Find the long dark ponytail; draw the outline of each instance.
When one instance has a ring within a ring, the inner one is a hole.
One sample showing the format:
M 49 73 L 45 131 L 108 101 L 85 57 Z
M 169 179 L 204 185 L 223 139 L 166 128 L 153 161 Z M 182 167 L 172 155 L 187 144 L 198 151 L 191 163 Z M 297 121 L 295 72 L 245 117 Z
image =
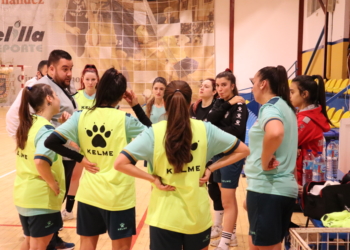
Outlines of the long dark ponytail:
M 306 101 L 308 105 L 312 104 L 317 105 L 315 106 L 321 105 L 322 110 L 322 114 L 327 118 L 328 123 L 332 124 L 328 116 L 326 109 L 326 103 L 325 84 L 323 78 L 319 75 L 314 75 L 310 76 L 306 75 L 301 75 L 296 77 L 291 81 L 296 84 L 300 94 L 304 91 L 308 91 L 309 93 L 309 97 Z
M 288 78 L 286 70 L 283 66 L 279 65 L 276 67 L 265 67 L 259 70 L 260 81 L 261 80 L 268 80 L 272 93 L 275 94 L 283 99 L 293 111 L 294 112 L 296 111 L 295 110 L 290 100 L 290 92 L 288 82 Z
M 188 163 L 192 161 L 191 152 L 190 154 L 192 139 L 192 132 L 190 122 L 189 106 L 191 101 L 192 91 L 189 85 L 184 81 L 172 81 L 166 87 L 164 95 L 165 108 L 166 110 L 168 119 L 165 137 L 164 136 L 166 156 L 169 162 L 174 168 L 174 173 L 179 173 L 182 171 L 184 164 Z
M 154 96 L 147 102 L 146 107 L 146 114 L 149 119 L 151 115 L 152 106 L 153 106 L 155 102 L 155 98 Z M 162 84 L 166 87 L 167 86 L 167 82 L 165 78 L 161 77 L 157 77 L 153 82 L 152 87 L 153 88 L 154 84 L 158 82 Z
M 33 124 L 33 117 L 30 111 L 29 104 L 33 108 L 36 113 L 41 110 L 45 101 L 46 96 L 50 96 L 53 97 L 53 91 L 49 85 L 45 84 L 37 84 L 32 87 L 25 87 L 22 91 L 21 106 L 20 104 L 18 115 L 19 113 L 19 126 L 16 133 L 16 140 L 17 148 L 24 149 L 28 138 L 29 131 Z

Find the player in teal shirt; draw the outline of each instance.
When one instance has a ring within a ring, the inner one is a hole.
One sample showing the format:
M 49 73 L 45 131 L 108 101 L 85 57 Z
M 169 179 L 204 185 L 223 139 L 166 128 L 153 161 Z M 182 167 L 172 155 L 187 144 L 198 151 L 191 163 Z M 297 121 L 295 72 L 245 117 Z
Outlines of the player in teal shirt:
M 209 202 L 207 191 L 199 186 L 208 181 L 212 171 L 226 166 L 243 158 L 249 154 L 248 148 L 235 137 L 219 129 L 212 124 L 190 119 L 189 110 L 192 93 L 190 86 L 185 81 L 172 81 L 165 89 L 164 99 L 168 120 L 157 123 L 138 136 L 135 140 L 125 147 L 115 162 L 115 169 L 125 174 L 151 181 L 155 185 L 152 191 L 151 199 L 146 222 L 150 225 L 150 249 L 154 250 L 167 249 L 189 249 L 194 250 L 207 249 L 210 240 L 211 220 Z M 134 166 L 137 159 L 147 160 L 149 164 L 149 174 Z M 220 152 L 224 153 L 224 157 L 210 166 L 205 170 L 206 162 Z M 168 214 L 178 214 L 182 222 L 174 221 Z M 196 166 L 196 171 L 190 170 L 189 166 Z
M 296 118 L 294 113 L 284 100 L 281 97 L 277 96 L 271 99 L 260 108 L 258 118 L 256 122 L 251 128 L 249 132 L 249 145 L 252 153 L 247 157 L 245 172 L 247 176 L 248 185 L 247 190 L 262 193 L 274 194 L 294 198 L 296 198 L 297 193 L 295 189 L 295 179 L 293 174 L 295 166 L 297 142 L 298 138 L 297 133 Z M 278 167 L 270 171 L 263 171 L 261 158 L 262 160 L 263 147 L 261 147 L 263 141 L 266 133 L 265 129 L 268 123 L 273 121 L 282 123 L 284 130 L 284 136 L 282 142 L 276 150 L 274 155 L 279 163 Z
M 165 120 L 165 115 L 166 111 L 165 111 L 163 98 L 164 94 L 164 91 L 167 85 L 167 84 L 166 80 L 162 77 L 158 77 L 153 81 L 152 88 L 152 92 L 153 96 L 147 103 L 143 108 L 144 111 L 149 118 L 153 124 L 163 120 Z
M 249 231 L 250 239 L 250 249 L 257 249 L 257 246 L 270 246 L 266 249 L 280 249 L 282 241 L 288 229 L 298 191 L 298 187 L 294 175 L 297 153 L 297 143 L 298 137 L 296 116 L 294 112 L 294 108 L 290 101 L 288 83 L 286 69 L 282 66 L 276 67 L 267 67 L 263 68 L 257 72 L 252 81 L 253 85 L 253 92 L 255 99 L 259 104 L 263 105 L 260 109 L 257 121 L 252 127 L 249 132 L 249 146 L 251 154 L 247 157 L 245 168 L 245 173 L 247 177 L 247 208 L 250 227 Z

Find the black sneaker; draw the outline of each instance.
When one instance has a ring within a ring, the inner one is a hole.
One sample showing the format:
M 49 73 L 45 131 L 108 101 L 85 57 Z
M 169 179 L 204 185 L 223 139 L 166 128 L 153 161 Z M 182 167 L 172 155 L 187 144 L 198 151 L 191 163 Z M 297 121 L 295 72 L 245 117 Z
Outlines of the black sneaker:
M 74 243 L 69 243 L 65 242 L 58 236 L 57 235 L 57 240 L 56 247 L 55 245 L 56 250 L 70 250 L 74 249 L 75 245 Z

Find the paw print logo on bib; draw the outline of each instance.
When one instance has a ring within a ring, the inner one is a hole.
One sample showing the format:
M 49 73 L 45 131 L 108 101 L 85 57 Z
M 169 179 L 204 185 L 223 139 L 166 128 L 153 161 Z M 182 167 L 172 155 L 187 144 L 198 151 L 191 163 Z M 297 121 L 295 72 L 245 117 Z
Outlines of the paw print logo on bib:
M 191 151 L 195 151 L 198 147 L 199 140 L 197 144 L 197 142 L 191 144 Z M 191 163 L 193 160 L 193 156 L 191 152 Z
M 92 144 L 95 148 L 99 147 L 104 148 L 107 146 L 106 140 L 105 139 L 110 137 L 111 133 L 111 131 L 106 131 L 106 129 L 104 125 L 102 125 L 99 129 L 97 125 L 93 125 L 92 130 L 87 129 L 86 132 L 89 137 L 92 137 Z

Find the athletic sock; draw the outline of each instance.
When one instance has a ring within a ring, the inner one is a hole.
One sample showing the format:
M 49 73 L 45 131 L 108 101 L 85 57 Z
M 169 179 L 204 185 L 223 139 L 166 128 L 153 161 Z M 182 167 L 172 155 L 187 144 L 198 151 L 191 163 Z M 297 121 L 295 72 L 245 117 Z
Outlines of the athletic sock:
M 228 232 L 224 232 L 223 230 L 221 237 L 220 242 L 218 246 L 220 249 L 220 247 L 225 250 L 228 249 L 229 249 L 230 245 L 230 241 L 231 239 L 232 233 Z
M 66 204 L 66 211 L 70 213 L 70 211 L 71 213 L 75 202 L 75 196 L 67 195 Z
M 214 225 L 221 226 L 223 221 L 224 210 L 217 210 L 219 211 L 214 211 L 215 217 Z

